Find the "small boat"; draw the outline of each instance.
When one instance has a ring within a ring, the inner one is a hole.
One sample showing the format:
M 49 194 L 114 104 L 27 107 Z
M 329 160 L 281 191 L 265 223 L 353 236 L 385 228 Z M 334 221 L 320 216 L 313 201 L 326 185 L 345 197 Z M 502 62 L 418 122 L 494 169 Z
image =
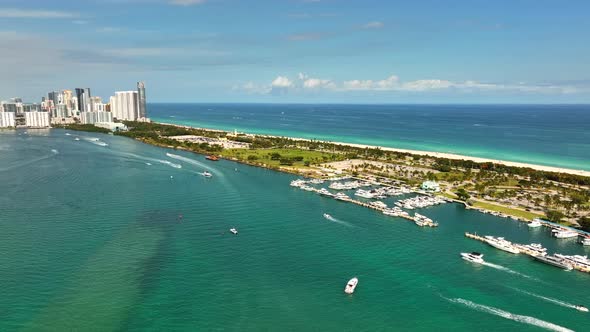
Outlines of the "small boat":
M 75 139 L 76 141 L 80 141 L 80 138 L 76 137 Z
M 220 159 L 217 156 L 213 155 L 209 155 L 205 157 L 207 158 L 205 159 L 213 161 L 217 161 Z
M 348 294 L 352 294 L 355 290 L 356 287 L 358 283 L 358 278 L 354 277 L 355 278 L 350 279 L 347 284 L 345 288 L 344 292 Z
M 537 218 L 533 220 L 527 225 L 527 226 L 531 228 L 534 228 L 542 226 L 542 225 L 539 219 Z
M 200 174 L 206 177 L 210 177 L 214 176 L 210 173 L 211 172 L 205 171 L 202 173 Z
M 463 259 L 471 262 L 480 264 L 484 263 L 483 256 L 483 254 L 476 252 L 473 252 L 469 253 L 462 253 L 460 254 Z
M 231 228 L 229 231 L 232 233 L 237 235 L 238 233 L 237 229 L 235 228 Z
M 72 134 L 68 133 L 65 133 L 66 136 L 70 136 Z
M 582 305 L 575 305 L 575 309 L 579 311 L 585 312 L 589 312 L 589 309 Z
M 590 237 L 587 237 L 587 236 L 583 238 L 580 242 L 583 246 L 590 246 Z
M 559 229 L 553 229 L 552 231 L 552 235 L 557 238 L 562 239 L 576 237 L 578 236 L 578 233 L 575 231 L 567 229 L 561 228 Z
M 332 216 L 330 214 L 325 213 L 324 212 L 323 217 L 327 219 L 332 219 Z

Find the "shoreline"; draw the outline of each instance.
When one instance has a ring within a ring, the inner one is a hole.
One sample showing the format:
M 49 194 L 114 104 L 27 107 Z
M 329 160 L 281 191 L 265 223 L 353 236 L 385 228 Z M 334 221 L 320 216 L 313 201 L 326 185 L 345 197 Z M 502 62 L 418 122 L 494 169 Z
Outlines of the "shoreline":
M 590 171 L 580 170 L 552 166 L 548 166 L 519 162 L 507 161 L 503 160 L 478 157 L 450 153 L 416 150 L 396 148 L 372 145 L 353 143 L 338 142 L 322 140 L 315 140 L 303 138 L 261 134 L 251 134 L 255 136 L 277 138 L 286 138 L 297 141 L 311 141 L 334 144 L 342 146 L 349 146 L 359 148 L 379 149 L 385 151 L 405 153 L 416 155 L 457 160 L 470 160 L 479 163 L 484 163 L 489 162 L 513 167 L 528 168 L 540 171 L 571 174 L 590 177 Z M 162 122 L 155 122 L 155 123 L 183 128 L 203 130 L 214 132 L 221 132 L 232 133 L 229 131 L 198 127 Z

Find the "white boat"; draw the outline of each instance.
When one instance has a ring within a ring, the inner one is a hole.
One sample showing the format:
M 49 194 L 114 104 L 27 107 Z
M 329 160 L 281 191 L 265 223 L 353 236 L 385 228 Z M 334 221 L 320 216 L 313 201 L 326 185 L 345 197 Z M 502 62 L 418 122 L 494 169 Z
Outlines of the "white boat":
M 526 245 L 512 244 L 521 252 L 527 254 L 531 256 L 543 256 L 547 255 L 547 249 L 545 248 L 540 244 L 536 243 L 531 243 L 533 244 Z
M 590 237 L 585 237 L 579 242 L 583 245 L 586 246 L 590 246 Z
M 578 236 L 578 232 L 572 230 L 564 229 L 554 229 L 553 231 L 552 229 L 552 234 L 554 237 L 562 239 L 567 238 L 577 237 Z
M 332 216 L 330 214 L 324 213 L 323 216 L 325 219 L 330 219 L 328 220 L 332 219 Z
M 342 200 L 349 200 L 350 198 L 350 197 L 343 193 L 340 192 L 335 195 L 335 199 Z
M 506 240 L 502 237 L 494 238 L 496 237 L 490 236 L 485 236 L 486 242 L 490 245 L 498 249 L 511 253 L 516 254 L 520 253 L 520 251 L 514 246 L 513 246 L 511 242 Z
M 320 195 L 329 196 L 331 197 L 335 195 L 333 194 L 325 188 L 321 188 L 318 192 Z
M 589 309 L 582 305 L 575 305 L 575 309 L 579 311 L 585 312 L 589 312 Z
M 350 279 L 347 284 L 344 291 L 348 294 L 352 294 L 355 290 L 355 289 L 358 284 L 358 278 L 354 277 L 355 278 Z
M 68 133 L 65 133 L 66 136 L 70 136 L 72 134 Z
M 359 189 L 353 194 L 356 196 L 362 197 L 365 198 L 370 199 L 374 197 L 374 194 L 369 191 L 363 189 Z
M 210 177 L 214 176 L 210 173 L 211 172 L 205 171 L 202 173 L 200 174 L 203 175 L 205 177 Z
M 542 226 L 542 225 L 539 219 L 537 218 L 533 220 L 528 224 L 528 227 L 533 228 L 539 227 Z
M 370 205 L 374 206 L 374 207 L 383 209 L 387 208 L 387 205 L 384 203 L 380 201 L 373 201 L 375 202 L 371 202 Z
M 476 252 L 473 252 L 469 253 L 462 253 L 460 254 L 463 259 L 474 263 L 483 264 L 484 262 L 483 258 L 483 254 Z
M 76 141 L 80 141 L 80 138 L 76 137 L 75 139 Z
M 229 231 L 234 234 L 238 234 L 238 232 L 236 228 L 231 228 Z

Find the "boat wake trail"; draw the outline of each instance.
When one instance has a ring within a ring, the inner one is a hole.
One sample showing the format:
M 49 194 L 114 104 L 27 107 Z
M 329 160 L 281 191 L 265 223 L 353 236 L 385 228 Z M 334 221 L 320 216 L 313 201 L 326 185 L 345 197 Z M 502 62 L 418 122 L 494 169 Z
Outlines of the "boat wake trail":
M 83 137 L 84 140 L 88 142 L 92 143 L 96 145 L 103 146 L 108 146 L 108 144 L 99 140 L 98 138 L 93 138 Z
M 535 326 L 549 330 L 553 331 L 562 332 L 573 332 L 573 330 L 539 319 L 534 317 L 514 314 L 500 309 L 475 303 L 471 301 L 460 298 L 448 299 L 450 298 L 442 297 L 453 303 L 461 304 L 471 309 L 490 314 L 495 315 L 500 317 L 518 322 Z
M 206 168 L 209 166 L 205 164 L 189 158 L 178 155 L 173 154 L 169 153 L 166 153 L 166 156 L 178 160 L 194 165 L 201 167 Z
M 491 267 L 498 270 L 504 271 L 508 273 L 516 275 L 533 280 L 539 281 L 538 279 L 522 273 L 512 270 L 503 266 L 487 262 L 484 262 L 483 265 Z
M 347 222 L 340 220 L 329 215 L 325 215 L 324 218 L 335 223 L 337 223 L 343 225 L 347 227 L 354 227 L 353 225 Z
M 516 288 L 512 287 L 508 287 L 510 288 L 521 293 L 534 297 L 541 299 L 545 301 L 549 302 L 565 307 L 577 310 L 576 305 L 572 304 L 556 299 L 529 292 Z
M 179 169 L 182 168 L 182 165 L 173 163 L 169 161 L 165 160 L 161 160 L 157 159 L 154 161 L 156 161 L 163 164 L 168 165 L 175 168 Z

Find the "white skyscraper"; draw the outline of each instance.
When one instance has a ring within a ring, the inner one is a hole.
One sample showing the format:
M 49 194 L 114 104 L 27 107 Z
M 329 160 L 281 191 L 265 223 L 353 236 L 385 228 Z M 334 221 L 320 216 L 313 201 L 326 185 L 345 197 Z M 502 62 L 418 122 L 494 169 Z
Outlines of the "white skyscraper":
M 42 128 L 49 127 L 50 125 L 50 121 L 49 112 L 26 112 L 24 113 L 25 117 L 25 122 L 27 127 L 38 128 Z
M 11 112 L 0 112 L 0 128 L 9 127 L 15 127 L 15 113 Z
M 115 91 L 115 96 L 111 98 L 111 110 L 113 114 L 113 117 L 119 120 L 128 120 L 133 121 L 137 120 L 139 116 L 138 101 L 138 91 Z

